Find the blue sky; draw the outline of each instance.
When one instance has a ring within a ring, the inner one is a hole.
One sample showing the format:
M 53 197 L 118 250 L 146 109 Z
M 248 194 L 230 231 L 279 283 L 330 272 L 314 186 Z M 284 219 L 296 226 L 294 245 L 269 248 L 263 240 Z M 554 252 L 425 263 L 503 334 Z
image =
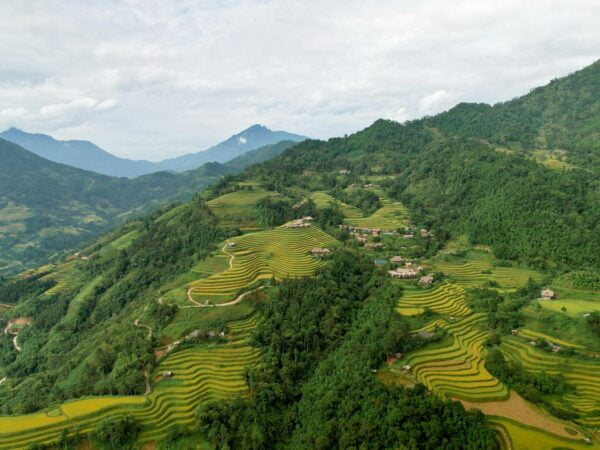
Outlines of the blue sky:
M 320 138 L 343 135 L 362 129 L 380 117 L 402 121 L 440 112 L 461 101 L 498 102 L 526 93 L 529 89 L 588 65 L 600 57 L 600 1 L 445 1 L 296 1 L 286 0 L 222 1 L 92 0 L 79 2 L 51 0 L 3 0 L 0 4 L 0 54 L 0 130 L 12 126 L 65 139 L 87 139 L 120 156 L 156 160 L 171 156 L 201 150 L 254 123 Z

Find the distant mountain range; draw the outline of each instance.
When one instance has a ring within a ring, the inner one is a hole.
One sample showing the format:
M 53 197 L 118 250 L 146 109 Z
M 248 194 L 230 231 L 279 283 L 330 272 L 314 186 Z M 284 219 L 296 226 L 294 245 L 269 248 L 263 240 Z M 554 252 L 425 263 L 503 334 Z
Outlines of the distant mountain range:
M 131 178 L 160 171 L 182 172 L 195 169 L 208 162 L 224 163 L 255 149 L 283 141 L 291 141 L 298 142 L 307 139 L 307 137 L 282 131 L 273 131 L 262 125 L 254 125 L 232 136 L 226 140 L 204 151 L 188 154 L 158 162 L 153 162 L 142 160 L 132 160 L 118 157 L 106 151 L 89 141 L 76 140 L 62 141 L 45 134 L 32 134 L 15 128 L 11 128 L 1 133 L 0 138 L 14 143 L 48 160 L 78 168 L 106 175 Z
M 210 162 L 202 164 L 199 168 L 181 173 L 158 172 L 137 177 L 133 179 L 112 177 L 49 161 L 9 141 L 0 139 L 0 276 L 16 272 L 48 260 L 54 254 L 76 246 L 115 225 L 138 214 L 155 210 L 168 201 L 189 199 L 192 195 L 225 175 L 237 173 L 249 165 L 262 162 L 275 156 L 294 145 L 295 141 L 285 141 L 248 151 L 227 163 Z

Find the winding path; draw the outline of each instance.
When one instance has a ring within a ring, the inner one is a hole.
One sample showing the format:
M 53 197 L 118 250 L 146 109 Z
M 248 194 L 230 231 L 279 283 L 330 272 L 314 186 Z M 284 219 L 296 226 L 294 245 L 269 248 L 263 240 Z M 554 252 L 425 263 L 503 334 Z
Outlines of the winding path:
M 151 327 L 139 323 L 140 318 L 136 318 L 133 324 L 135 327 L 144 328 L 148 330 L 148 334 L 147 338 L 150 339 L 151 339 L 153 331 Z
M 236 304 L 242 301 L 248 295 L 266 287 L 267 286 L 261 286 L 259 287 L 241 294 L 235 299 L 231 301 L 226 303 L 214 304 L 201 304 L 192 299 L 191 296 L 190 290 L 188 290 L 188 299 L 195 305 L 181 306 L 179 308 L 199 308 L 222 307 L 231 306 Z
M 150 383 L 148 371 L 146 370 L 143 371 L 145 382 L 145 391 L 143 395 L 143 396 L 147 396 L 152 392 L 152 388 Z
M 189 307 L 198 307 L 221 306 L 227 306 L 232 305 L 240 301 L 238 296 L 235 300 L 231 302 L 217 305 L 208 305 L 202 304 L 194 300 L 192 296 L 192 292 L 195 286 L 191 286 L 187 291 L 186 295 L 189 302 L 194 304 L 194 306 L 186 306 Z M 233 269 L 233 263 L 235 256 L 227 251 L 228 246 L 230 242 L 229 241 L 224 244 L 221 252 L 229 257 L 229 269 Z M 159 299 L 159 303 L 161 303 L 162 297 Z

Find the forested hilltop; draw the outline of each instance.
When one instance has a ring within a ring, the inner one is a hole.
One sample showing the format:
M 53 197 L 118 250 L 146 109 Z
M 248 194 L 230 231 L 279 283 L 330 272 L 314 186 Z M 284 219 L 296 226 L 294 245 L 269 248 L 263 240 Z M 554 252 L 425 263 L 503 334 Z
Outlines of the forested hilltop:
M 540 266 L 600 267 L 600 183 L 597 162 L 600 152 L 600 61 L 583 70 L 553 82 L 513 101 L 493 106 L 463 104 L 439 116 L 403 123 L 381 120 L 364 130 L 345 138 L 336 138 L 326 141 L 306 141 L 265 164 L 249 168 L 242 177 L 257 179 L 280 190 L 297 185 L 314 190 L 327 190 L 346 187 L 357 182 L 360 175 L 393 175 L 392 179 L 382 180 L 381 185 L 390 196 L 403 201 L 419 221 L 433 228 L 440 238 L 466 233 L 473 243 L 490 245 L 500 259 L 523 259 Z M 563 165 L 551 165 L 557 150 Z M 345 174 L 341 182 L 334 176 L 340 172 Z

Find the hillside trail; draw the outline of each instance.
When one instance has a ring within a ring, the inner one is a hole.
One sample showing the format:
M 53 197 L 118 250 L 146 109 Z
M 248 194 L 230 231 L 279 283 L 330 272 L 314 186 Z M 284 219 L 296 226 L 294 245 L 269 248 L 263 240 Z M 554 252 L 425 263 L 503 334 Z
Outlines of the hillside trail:
M 145 391 L 143 395 L 144 396 L 148 396 L 152 392 L 152 388 L 150 383 L 148 371 L 146 370 L 143 371 L 145 382 Z
M 235 299 L 231 301 L 226 303 L 216 304 L 201 304 L 192 299 L 191 296 L 190 290 L 188 290 L 188 299 L 195 305 L 181 306 L 179 308 L 199 308 L 222 307 L 231 306 L 236 304 L 242 301 L 248 295 L 266 287 L 267 286 L 261 286 L 257 288 L 246 292 L 241 294 Z
M 150 339 L 151 339 L 153 331 L 152 328 L 146 325 L 142 324 L 139 323 L 140 318 L 136 318 L 133 324 L 136 327 L 140 328 L 144 328 L 148 330 L 148 334 L 147 338 Z
M 18 338 L 19 331 L 15 331 L 11 330 L 12 325 L 18 324 L 16 325 L 28 324 L 32 323 L 30 318 L 19 318 L 17 319 L 13 319 L 9 320 L 4 330 L 4 334 L 13 335 L 13 339 L 12 340 L 13 346 L 17 352 L 21 352 L 22 349 L 17 340 Z
M 228 255 L 229 259 L 228 263 L 230 271 L 233 267 L 233 263 L 235 256 L 227 251 L 227 248 L 230 242 L 226 242 L 221 250 L 223 254 Z M 214 305 L 204 305 L 194 300 L 192 296 L 192 291 L 195 287 L 193 286 L 188 289 L 186 294 L 189 302 L 194 304 L 196 308 L 197 307 L 201 307 L 212 306 Z M 232 302 L 226 304 L 216 305 L 214 306 L 228 306 L 236 303 Z M 160 298 L 158 303 L 162 303 Z

